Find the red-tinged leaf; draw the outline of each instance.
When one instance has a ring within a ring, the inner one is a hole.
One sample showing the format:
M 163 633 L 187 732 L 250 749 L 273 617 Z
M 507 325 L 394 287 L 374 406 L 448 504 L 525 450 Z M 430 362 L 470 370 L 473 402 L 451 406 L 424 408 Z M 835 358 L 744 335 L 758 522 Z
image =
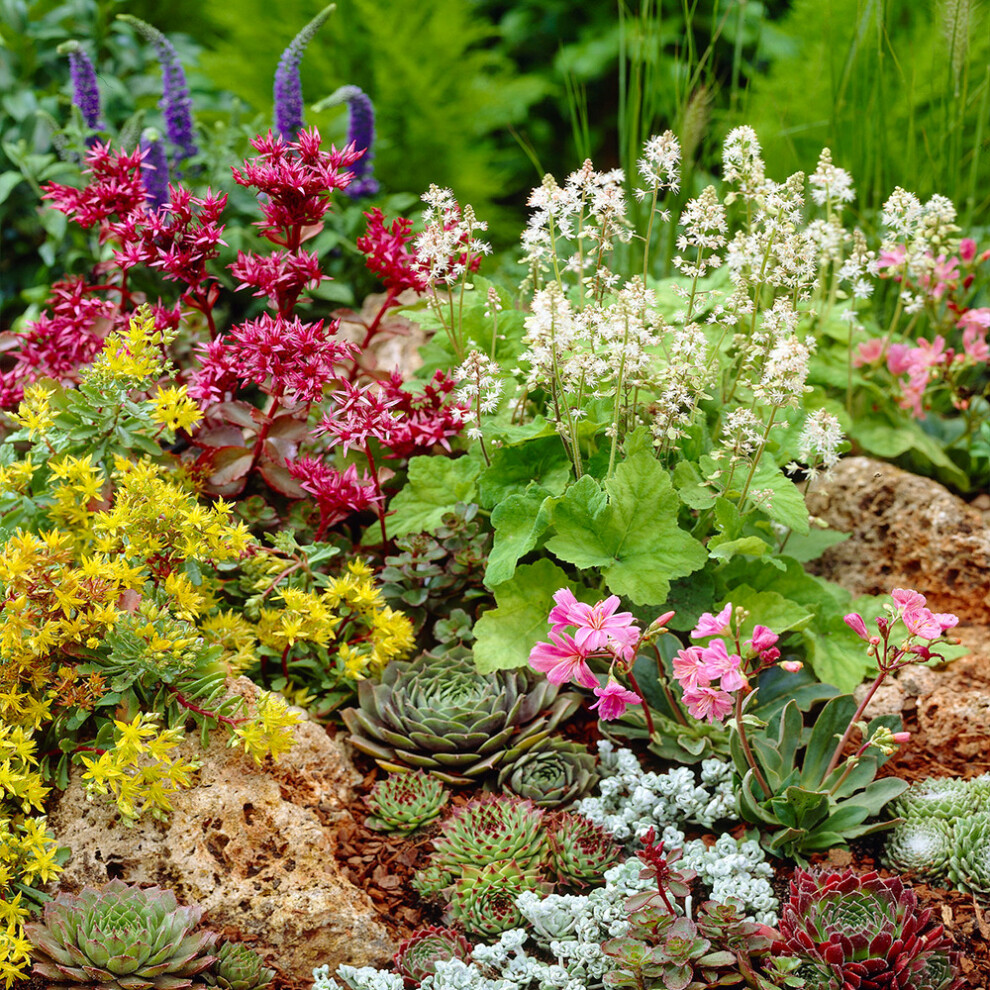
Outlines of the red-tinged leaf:
M 289 440 L 277 437 L 268 437 L 264 443 L 262 457 L 267 461 L 282 465 L 288 460 L 294 459 L 298 450 L 298 444 Z
M 281 415 L 275 418 L 269 431 L 269 437 L 276 437 L 296 441 L 305 439 L 311 432 L 310 426 L 306 420 L 287 415 Z
M 253 415 L 258 411 L 248 403 L 240 400 L 233 400 L 218 404 L 210 411 L 220 415 L 226 422 L 250 429 L 254 429 L 256 425 Z
M 211 487 L 226 486 L 246 477 L 251 468 L 253 456 L 252 450 L 243 446 L 228 446 L 215 449 L 210 463 L 213 470 L 207 480 Z
M 286 467 L 268 460 L 263 460 L 259 466 L 259 472 L 269 486 L 275 490 L 291 498 L 303 498 L 310 496 L 291 475 Z
M 245 441 L 242 429 L 234 426 L 227 425 L 223 426 L 211 427 L 199 431 L 193 439 L 193 443 L 198 447 L 219 448 L 233 446 L 243 446 Z
M 321 222 L 303 227 L 300 238 L 300 244 L 318 235 L 323 229 L 325 225 Z

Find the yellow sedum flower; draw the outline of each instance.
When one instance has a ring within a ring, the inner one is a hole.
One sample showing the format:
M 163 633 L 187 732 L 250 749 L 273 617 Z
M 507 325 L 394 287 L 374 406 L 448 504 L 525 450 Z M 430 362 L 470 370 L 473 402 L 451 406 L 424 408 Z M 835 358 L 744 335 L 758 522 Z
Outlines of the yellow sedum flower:
M 151 398 L 153 420 L 175 433 L 181 430 L 191 430 L 202 418 L 202 414 L 197 404 L 188 396 L 184 385 L 165 388 L 158 387 L 156 395 Z

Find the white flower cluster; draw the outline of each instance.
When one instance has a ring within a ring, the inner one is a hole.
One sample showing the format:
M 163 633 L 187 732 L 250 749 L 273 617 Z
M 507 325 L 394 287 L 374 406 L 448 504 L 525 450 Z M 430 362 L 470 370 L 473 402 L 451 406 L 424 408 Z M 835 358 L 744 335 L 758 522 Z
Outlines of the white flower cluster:
M 599 742 L 601 780 L 598 796 L 583 799 L 576 808 L 578 812 L 604 828 L 618 839 L 629 843 L 653 826 L 660 829 L 668 825 L 691 823 L 711 827 L 718 820 L 738 818 L 732 782 L 732 767 L 727 763 L 713 759 L 702 761 L 700 785 L 691 767 L 677 767 L 666 773 L 645 772 L 630 749 L 616 749 L 607 739 Z
M 490 245 L 475 235 L 487 229 L 487 223 L 478 220 L 471 205 L 460 207 L 451 190 L 434 185 L 421 197 L 427 205 L 421 216 L 426 229 L 414 240 L 417 260 L 431 286 L 443 285 L 449 287 L 457 284 L 467 272 L 473 260 L 492 251 Z

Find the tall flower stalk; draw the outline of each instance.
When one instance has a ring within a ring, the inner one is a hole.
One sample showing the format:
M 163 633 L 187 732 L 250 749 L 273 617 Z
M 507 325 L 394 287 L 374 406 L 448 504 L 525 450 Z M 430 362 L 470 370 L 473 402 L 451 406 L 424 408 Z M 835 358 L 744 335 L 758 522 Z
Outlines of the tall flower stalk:
M 274 112 L 276 128 L 286 142 L 294 140 L 304 125 L 300 66 L 305 50 L 335 8 L 336 4 L 331 4 L 318 13 L 295 37 L 283 53 L 279 61 L 274 78 Z

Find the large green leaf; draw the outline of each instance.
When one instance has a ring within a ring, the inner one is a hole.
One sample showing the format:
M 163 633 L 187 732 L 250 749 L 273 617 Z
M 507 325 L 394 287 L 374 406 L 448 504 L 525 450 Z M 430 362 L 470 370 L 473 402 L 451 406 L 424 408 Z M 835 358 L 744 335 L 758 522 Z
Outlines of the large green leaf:
M 526 664 L 531 650 L 536 643 L 547 638 L 549 627 L 547 618 L 553 603 L 552 596 L 560 588 L 571 587 L 569 579 L 563 570 L 546 558 L 517 568 L 512 579 L 495 587 L 494 592 L 497 607 L 484 613 L 474 627 L 475 637 L 474 658 L 479 671 L 486 673 L 499 669 L 519 667 Z M 579 598 L 587 596 L 586 592 L 574 589 Z
M 495 531 L 493 545 L 488 560 L 485 575 L 485 583 L 490 589 L 511 579 L 519 559 L 535 548 L 540 538 L 549 526 L 551 505 L 554 499 L 540 489 L 524 494 L 514 494 L 500 502 L 492 513 L 491 522 Z
M 492 509 L 511 495 L 525 493 L 534 486 L 544 489 L 545 494 L 559 495 L 563 492 L 571 476 L 571 463 L 561 439 L 557 436 L 534 440 L 520 445 L 497 448 L 491 453 L 491 464 L 482 472 L 478 483 L 480 504 L 487 509 Z
M 477 479 L 482 466 L 473 454 L 457 458 L 433 455 L 414 457 L 409 463 L 407 484 L 395 496 L 389 504 L 390 513 L 387 518 L 387 530 L 390 538 L 409 533 L 431 531 L 439 526 L 445 513 L 449 511 L 459 502 L 471 502 L 477 499 Z
M 665 601 L 671 579 L 684 576 L 703 567 L 707 556 L 703 545 L 681 529 L 677 521 L 680 502 L 667 473 L 655 459 L 645 452 L 638 452 L 622 461 L 613 476 L 601 485 L 587 475 L 570 488 L 553 508 L 552 521 L 556 534 L 547 542 L 547 548 L 558 557 L 581 568 L 601 567 L 609 590 L 641 605 L 658 605 Z

